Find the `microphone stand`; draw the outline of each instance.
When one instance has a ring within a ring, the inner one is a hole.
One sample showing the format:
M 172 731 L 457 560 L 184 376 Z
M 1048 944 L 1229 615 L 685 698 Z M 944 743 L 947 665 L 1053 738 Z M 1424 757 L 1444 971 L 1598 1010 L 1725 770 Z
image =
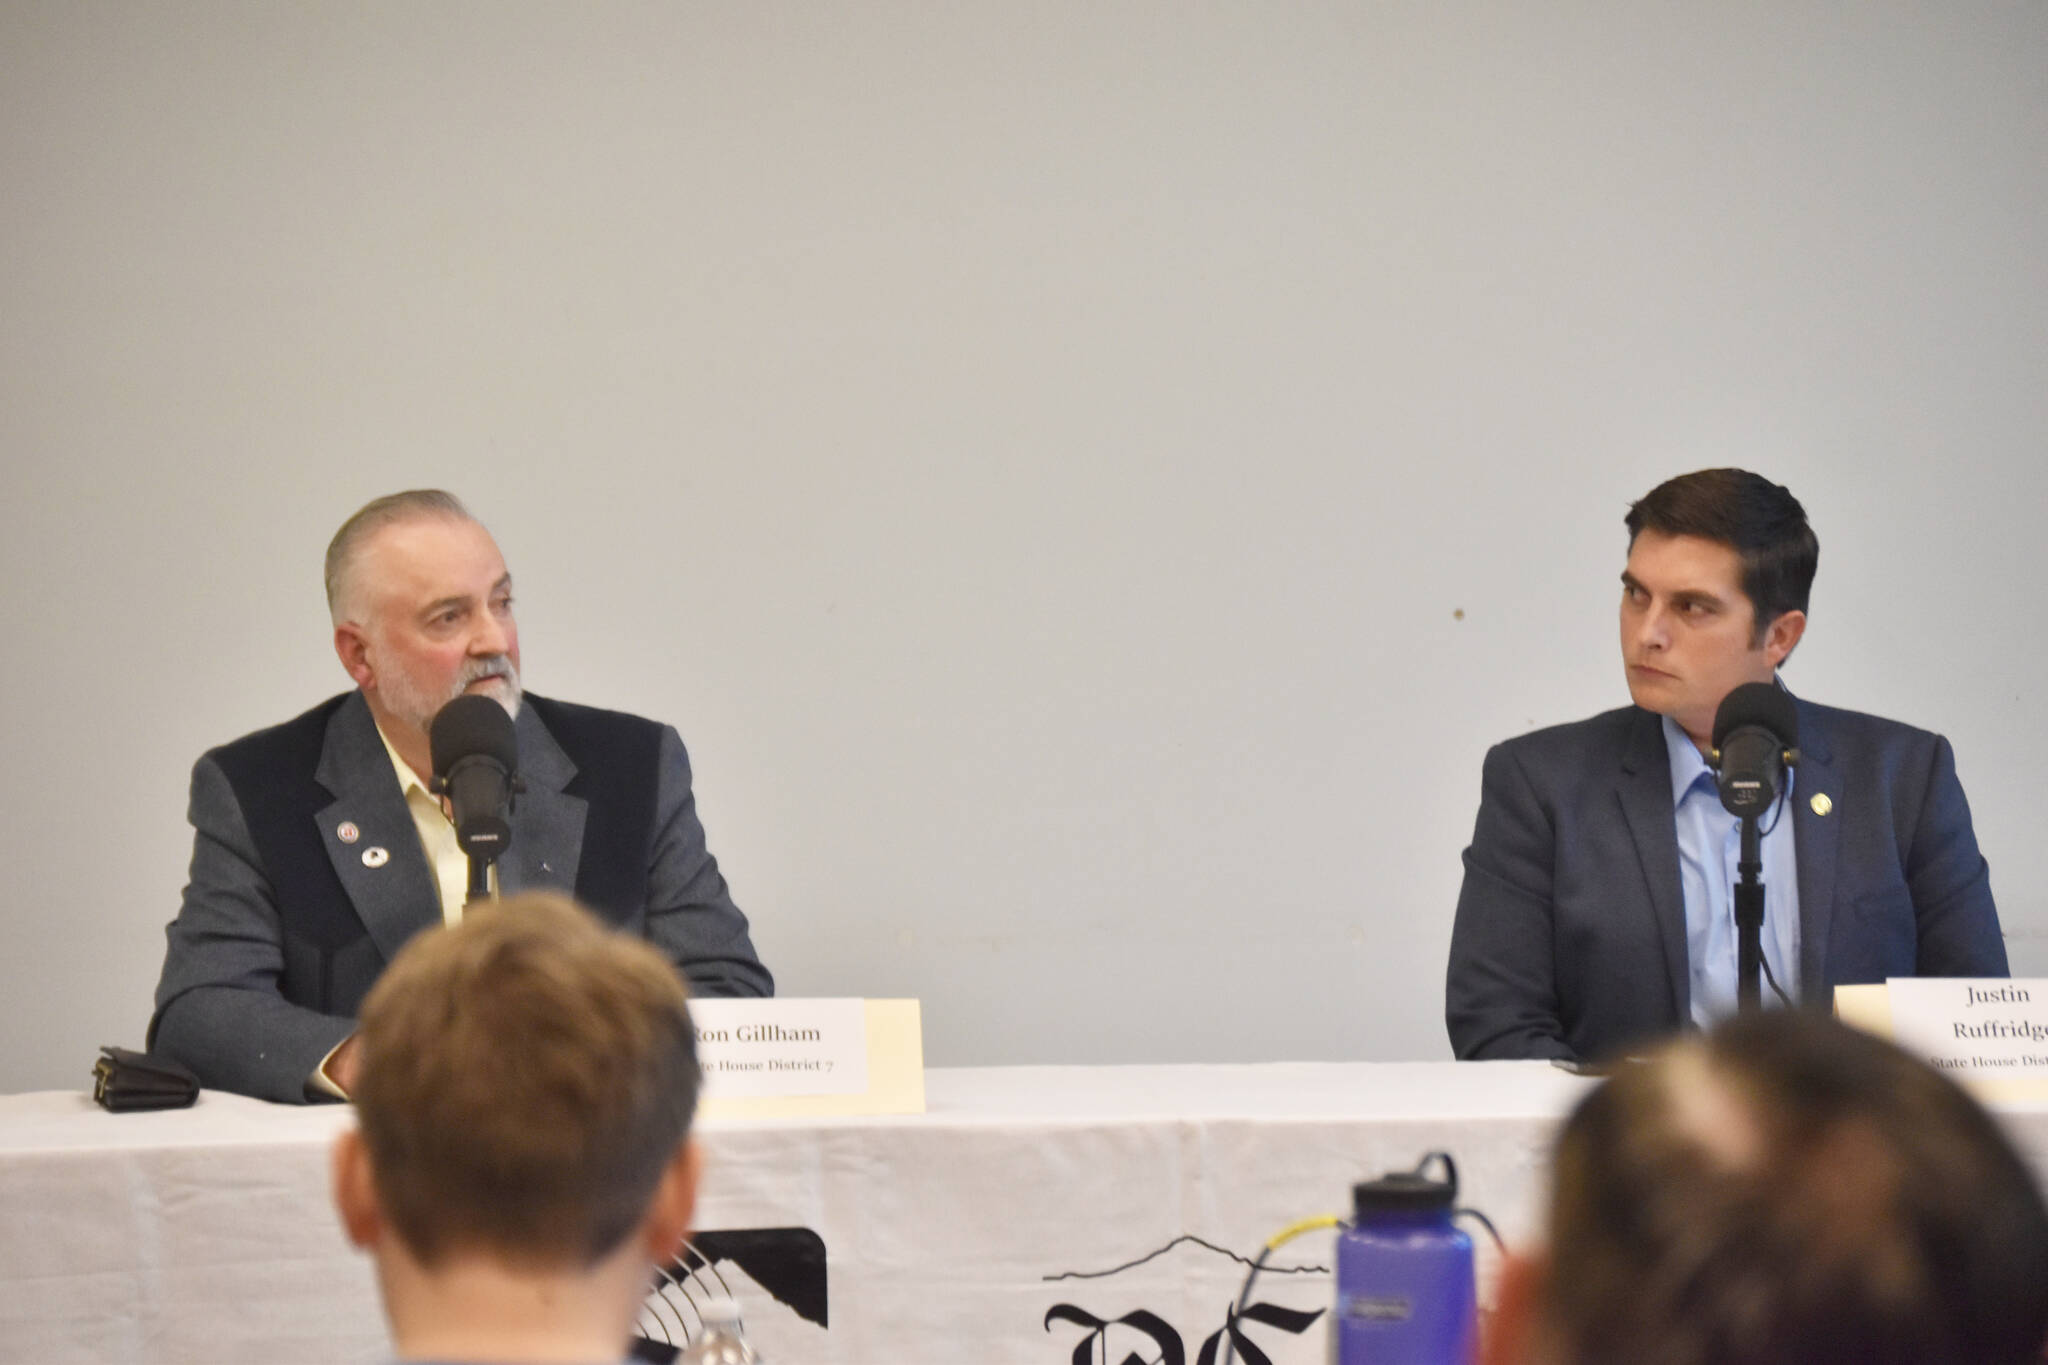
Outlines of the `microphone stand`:
M 1755 814 L 1740 818 L 1740 848 L 1737 868 L 1739 876 L 1733 890 L 1734 915 L 1738 932 L 1737 953 L 1737 997 L 1739 1013 L 1755 1012 L 1761 1007 L 1762 928 L 1765 911 L 1765 887 L 1760 878 L 1762 870 L 1759 819 Z
M 468 867 L 468 886 L 464 903 L 465 910 L 494 898 L 490 890 L 489 874 L 496 857 L 483 857 L 473 851 L 467 855 Z
M 1741 684 L 1730 690 L 1717 707 L 1708 762 L 1715 771 L 1722 807 L 1741 821 L 1737 879 L 1733 888 L 1733 911 L 1737 933 L 1737 1011 L 1747 1013 L 1761 1009 L 1761 976 L 1768 973 L 1761 945 L 1765 913 L 1760 818 L 1776 809 L 1781 820 L 1792 771 L 1798 764 L 1796 707 L 1790 695 L 1772 683 L 1760 680 Z M 1773 988 L 1782 999 L 1785 995 L 1773 979 Z

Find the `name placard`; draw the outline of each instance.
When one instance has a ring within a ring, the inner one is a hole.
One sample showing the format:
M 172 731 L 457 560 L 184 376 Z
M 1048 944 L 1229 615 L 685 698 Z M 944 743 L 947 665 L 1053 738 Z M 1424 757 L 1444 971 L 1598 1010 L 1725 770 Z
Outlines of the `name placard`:
M 917 1000 L 779 999 L 694 999 L 690 1005 L 703 1077 L 701 1112 L 708 1118 L 920 1113 L 924 1110 L 920 1008 Z
M 1899 1045 L 1944 1071 L 1979 1077 L 2048 1077 L 2048 979 L 1895 978 L 1887 982 L 1892 1036 Z

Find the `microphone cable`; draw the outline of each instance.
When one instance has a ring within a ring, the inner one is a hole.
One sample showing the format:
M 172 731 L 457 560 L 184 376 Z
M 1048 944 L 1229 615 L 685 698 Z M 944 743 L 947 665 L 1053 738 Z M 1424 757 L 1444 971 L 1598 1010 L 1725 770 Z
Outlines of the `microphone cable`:
M 1786 1008 L 1794 1008 L 1794 1003 L 1776 980 L 1767 954 L 1763 952 L 1759 944 L 1759 962 L 1764 979 L 1781 1005 Z M 1789 789 L 1780 789 L 1774 802 L 1769 826 L 1761 830 L 1759 836 L 1759 848 L 1761 848 L 1761 840 L 1774 832 L 1781 820 L 1789 795 Z

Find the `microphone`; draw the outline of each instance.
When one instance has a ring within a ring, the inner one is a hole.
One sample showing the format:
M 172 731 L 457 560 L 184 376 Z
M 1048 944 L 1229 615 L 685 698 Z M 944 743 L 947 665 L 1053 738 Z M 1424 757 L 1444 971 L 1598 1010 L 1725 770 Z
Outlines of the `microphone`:
M 511 831 L 509 820 L 514 794 L 523 788 L 517 777 L 517 743 L 513 721 L 501 704 L 485 695 L 463 693 L 444 705 L 431 723 L 429 736 L 434 774 L 430 785 L 432 792 L 449 796 L 459 845 L 475 864 L 495 861 L 509 845 Z
M 1720 798 L 1726 811 L 1740 818 L 1757 818 L 1767 811 L 1784 786 L 1785 768 L 1797 765 L 1797 712 L 1791 696 L 1772 683 L 1746 683 L 1729 691 L 1717 710 L 1712 733 L 1713 757 Z

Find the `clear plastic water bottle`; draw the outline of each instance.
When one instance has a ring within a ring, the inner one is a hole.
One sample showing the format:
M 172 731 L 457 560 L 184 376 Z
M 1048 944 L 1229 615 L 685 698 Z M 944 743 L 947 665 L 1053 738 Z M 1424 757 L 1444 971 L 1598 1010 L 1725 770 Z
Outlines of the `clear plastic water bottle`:
M 740 1309 L 734 1300 L 722 1297 L 709 1300 L 700 1311 L 702 1331 L 679 1358 L 678 1365 L 760 1365 L 762 1358 L 747 1343 L 742 1333 Z
M 1458 1180 L 1449 1157 L 1436 1152 L 1412 1173 L 1395 1173 L 1354 1186 L 1354 1225 L 1339 1236 L 1336 1258 L 1336 1323 L 1332 1339 L 1335 1365 L 1469 1365 L 1476 1353 L 1476 1288 L 1472 1239 L 1452 1223 Z M 1442 1161 L 1446 1179 L 1436 1181 L 1425 1174 L 1432 1161 Z

